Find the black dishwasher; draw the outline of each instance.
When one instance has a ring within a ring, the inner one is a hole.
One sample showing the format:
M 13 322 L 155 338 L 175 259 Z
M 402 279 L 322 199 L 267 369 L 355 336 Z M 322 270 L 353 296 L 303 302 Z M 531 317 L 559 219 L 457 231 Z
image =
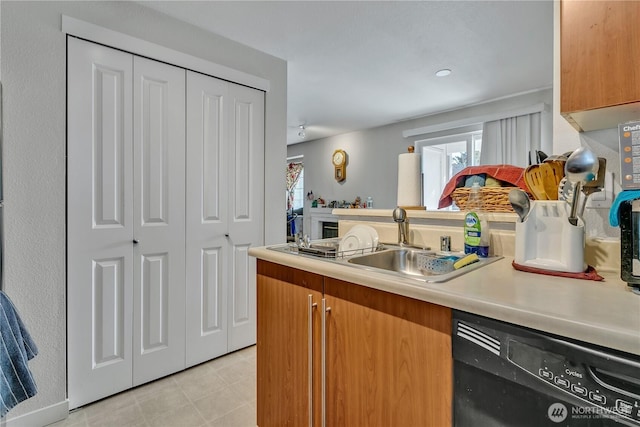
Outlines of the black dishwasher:
M 454 425 L 458 427 L 482 427 L 603 426 L 640 426 L 640 357 L 584 343 L 454 310 L 453 321 L 454 394 Z

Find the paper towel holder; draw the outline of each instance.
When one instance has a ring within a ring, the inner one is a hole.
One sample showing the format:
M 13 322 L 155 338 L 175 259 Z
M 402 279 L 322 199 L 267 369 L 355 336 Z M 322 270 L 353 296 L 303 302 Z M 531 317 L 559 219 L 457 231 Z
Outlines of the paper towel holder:
M 398 201 L 397 206 L 406 210 L 425 210 L 426 208 L 422 202 L 423 187 L 422 176 L 420 169 L 420 155 L 415 153 L 415 147 L 411 145 L 407 147 L 407 152 L 399 154 L 398 163 Z M 410 160 L 411 164 L 415 170 L 415 174 L 411 173 L 411 176 L 407 178 L 406 174 L 411 168 L 407 169 L 403 165 L 403 159 Z M 411 195 L 407 196 L 406 192 L 406 188 L 412 188 Z M 413 184 L 408 187 L 405 184 Z

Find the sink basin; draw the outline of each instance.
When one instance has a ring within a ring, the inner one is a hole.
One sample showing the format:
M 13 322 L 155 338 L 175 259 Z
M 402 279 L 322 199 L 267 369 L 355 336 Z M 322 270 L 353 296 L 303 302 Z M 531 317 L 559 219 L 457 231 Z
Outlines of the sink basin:
M 435 273 L 427 271 L 419 267 L 418 259 L 426 254 L 427 251 L 403 248 L 398 248 L 355 257 L 348 259 L 348 263 L 352 265 L 379 271 L 389 272 L 408 277 L 417 278 L 430 282 L 444 282 L 487 265 L 502 258 L 497 256 L 485 258 L 480 258 L 479 261 L 456 270 L 442 273 Z M 454 254 L 460 256 L 464 256 L 464 254 Z M 428 253 L 435 254 L 433 251 Z

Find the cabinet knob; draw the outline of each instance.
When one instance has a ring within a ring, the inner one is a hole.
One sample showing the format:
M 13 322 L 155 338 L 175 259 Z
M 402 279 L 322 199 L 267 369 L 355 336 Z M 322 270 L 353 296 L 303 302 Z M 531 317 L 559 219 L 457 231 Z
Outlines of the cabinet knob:
M 135 239 L 133 239 L 133 244 L 138 244 L 139 242 L 139 240 Z
M 225 233 L 224 235 L 227 239 L 229 237 L 229 233 Z

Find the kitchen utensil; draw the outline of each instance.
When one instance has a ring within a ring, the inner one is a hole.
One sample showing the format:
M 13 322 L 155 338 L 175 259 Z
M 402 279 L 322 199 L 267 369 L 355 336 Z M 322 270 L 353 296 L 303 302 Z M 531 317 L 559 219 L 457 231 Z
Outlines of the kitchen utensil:
M 524 222 L 530 210 L 530 201 L 528 195 L 523 191 L 519 189 L 514 189 L 509 192 L 509 200 L 514 210 L 520 218 L 520 222 Z
M 539 165 L 535 164 L 536 165 L 531 165 L 525 169 L 524 175 L 524 179 L 526 184 L 530 191 L 533 195 L 535 199 L 540 200 L 547 200 L 547 197 L 543 181 L 544 181 L 543 175 Z
M 571 211 L 568 220 L 573 226 L 577 225 L 577 209 L 578 195 L 580 191 L 582 183 L 593 180 L 598 171 L 599 163 L 595 155 L 588 149 L 584 147 L 580 147 L 569 156 L 565 164 L 565 174 L 570 182 L 574 183 L 574 189 L 571 207 Z
M 561 181 L 565 177 L 564 170 L 566 160 L 556 160 L 552 161 L 545 161 L 544 164 L 546 168 L 551 171 L 554 183 L 555 188 L 555 192 L 557 195 L 557 189 Z
M 564 177 L 560 182 L 558 190 L 558 200 L 564 201 L 568 203 L 572 200 L 573 196 L 573 184 L 567 180 L 567 177 Z
M 539 165 L 542 176 L 542 181 L 546 196 L 548 200 L 557 200 L 558 194 L 558 186 L 560 180 L 556 181 L 556 176 L 553 167 L 547 163 L 543 163 Z
M 606 159 L 598 157 L 598 170 L 595 179 L 589 182 L 583 183 L 582 188 L 582 192 L 584 196 L 582 200 L 580 211 L 580 217 L 582 217 L 584 212 L 588 197 L 592 194 L 601 191 L 604 187 L 606 171 Z

